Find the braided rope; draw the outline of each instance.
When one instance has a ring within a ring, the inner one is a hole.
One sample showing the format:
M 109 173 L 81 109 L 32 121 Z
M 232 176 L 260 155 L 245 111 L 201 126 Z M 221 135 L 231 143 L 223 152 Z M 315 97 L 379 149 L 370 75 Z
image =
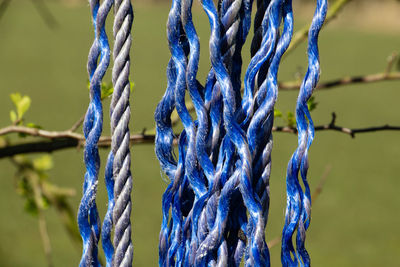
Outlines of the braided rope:
M 78 212 L 78 225 L 83 241 L 83 251 L 80 266 L 99 266 L 98 255 L 98 242 L 100 234 L 100 221 L 95 200 L 96 196 L 100 161 L 97 144 L 101 134 L 102 128 L 102 106 L 100 96 L 100 91 L 101 81 L 108 67 L 110 59 L 110 51 L 107 36 L 105 30 L 105 22 L 113 2 L 112 0 L 104 1 L 100 7 L 98 0 L 91 0 L 90 4 L 95 32 L 95 39 L 89 53 L 88 62 L 88 70 L 90 82 L 90 103 L 85 118 L 83 129 L 86 141 L 85 145 L 84 158 L 86 169 L 85 178 L 83 188 L 83 195 Z M 100 56 L 100 61 L 97 66 L 97 61 Z
M 319 32 L 324 22 L 327 11 L 327 0 L 317 0 L 317 5 L 309 32 L 308 41 L 308 69 L 303 81 L 298 97 L 296 109 L 296 114 L 298 134 L 298 147 L 289 162 L 287 173 L 287 203 L 285 219 L 285 225 L 283 230 L 281 259 L 283 266 L 310 266 L 310 259 L 304 245 L 306 233 L 311 217 L 311 202 L 310 189 L 307 181 L 308 159 L 308 150 L 314 138 L 314 129 L 313 124 L 307 104 L 308 99 L 310 98 L 319 80 L 320 68 L 319 62 L 318 39 Z M 292 241 L 292 235 L 297 227 L 296 250 L 294 248 Z M 298 173 L 300 171 L 305 191 L 300 187 Z M 291 253 L 295 256 L 292 260 Z
M 112 260 L 112 266 L 132 266 L 133 254 L 133 247 L 131 239 L 131 225 L 130 221 L 131 209 L 131 202 L 132 180 L 130 168 L 131 162 L 130 149 L 129 151 L 130 135 L 129 129 L 130 111 L 129 101 L 130 93 L 130 85 L 129 78 L 130 62 L 131 32 L 133 17 L 133 12 L 130 0 L 115 0 L 115 5 L 114 10 L 115 16 L 113 28 L 115 42 L 113 51 L 114 63 L 112 74 L 112 78 L 114 89 L 110 107 L 111 120 L 112 140 L 111 150 L 114 158 L 112 164 L 114 183 L 114 196 L 115 198 L 112 217 L 115 227 L 113 243 L 115 248 L 114 254 Z

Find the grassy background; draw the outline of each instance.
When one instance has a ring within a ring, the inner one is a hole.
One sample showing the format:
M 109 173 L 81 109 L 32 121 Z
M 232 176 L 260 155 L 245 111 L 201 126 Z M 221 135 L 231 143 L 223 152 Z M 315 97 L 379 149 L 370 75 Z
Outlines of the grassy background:
M 399 187 L 400 153 L 399 132 L 385 132 L 358 135 L 354 140 L 340 133 L 319 132 L 310 151 L 310 184 L 315 188 L 327 165 L 333 166 L 323 192 L 313 207 L 313 219 L 307 238 L 307 244 L 314 266 L 398 266 L 400 246 Z M 59 27 L 53 31 L 46 27 L 30 1 L 13 1 L 0 23 L 0 86 L 2 94 L 0 101 L 0 127 L 9 125 L 9 111 L 12 107 L 8 94 L 19 91 L 32 97 L 32 106 L 26 117 L 28 122 L 34 122 L 50 130 L 63 130 L 68 128 L 85 112 L 88 100 L 86 65 L 87 54 L 93 37 L 87 4 L 70 7 L 53 2 L 49 6 L 59 22 Z M 135 10 L 132 80 L 136 83 L 132 99 L 132 127 L 134 131 L 153 127 L 153 112 L 165 89 L 165 69 L 169 56 L 165 34 L 165 23 L 168 12 L 168 5 L 137 4 Z M 400 38 L 395 33 L 365 32 L 341 24 L 327 27 L 322 33 L 320 40 L 322 70 L 321 81 L 344 76 L 378 72 L 384 69 L 386 57 L 400 47 Z M 349 127 L 362 127 L 388 123 L 400 125 L 399 82 L 386 82 L 361 86 L 350 86 L 314 94 L 319 105 L 313 115 L 315 124 L 329 123 L 332 111 L 338 114 L 337 124 Z M 133 146 L 133 240 L 135 249 L 134 266 L 155 266 L 157 262 L 157 244 L 161 213 L 161 195 L 167 184 L 161 178 L 159 166 L 154 154 L 152 145 Z M 4 158 L 0 163 L 0 266 L 42 266 L 46 264 L 42 248 L 36 219 L 23 211 L 23 200 L 16 194 L 13 176 L 16 169 Z M 277 133 L 274 137 L 273 170 L 271 180 L 271 207 L 267 231 L 268 241 L 280 234 L 284 217 L 286 164 L 296 146 L 297 138 L 292 135 Z M 78 207 L 84 170 L 82 150 L 70 149 L 53 154 L 55 166 L 50 172 L 51 181 L 60 185 L 75 188 L 78 194 L 71 200 L 74 208 Z M 55 266 L 76 266 L 80 258 L 80 248 L 74 248 L 54 211 L 46 212 Z M 203 81 L 209 67 L 207 46 L 209 30 L 205 15 L 196 2 L 195 19 L 202 46 L 199 79 Z M 292 80 L 296 72 L 304 73 L 306 68 L 305 45 L 287 58 L 281 67 L 280 78 Z M 294 110 L 297 92 L 280 92 L 277 107 L 282 111 Z M 105 210 L 106 199 L 104 185 L 100 183 L 98 201 L 101 217 Z M 280 247 L 271 248 L 272 266 L 280 266 Z M 108 121 L 106 117 L 104 132 L 108 134 Z M 102 151 L 102 160 L 105 161 L 106 151 Z M 283 124 L 283 120 L 277 119 L 276 124 Z M 245 63 L 250 53 L 245 52 Z M 304 24 L 299 21 L 296 30 Z M 110 80 L 109 73 L 105 80 Z

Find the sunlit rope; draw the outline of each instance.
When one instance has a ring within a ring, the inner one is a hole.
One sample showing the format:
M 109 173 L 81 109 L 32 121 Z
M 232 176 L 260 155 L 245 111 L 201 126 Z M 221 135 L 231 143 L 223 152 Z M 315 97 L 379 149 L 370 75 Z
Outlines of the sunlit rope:
M 131 160 L 129 145 L 130 141 L 129 123 L 131 110 L 129 105 L 130 89 L 129 75 L 130 65 L 131 30 L 133 18 L 133 12 L 130 0 L 115 0 L 114 12 L 115 16 L 113 28 L 114 36 L 114 45 L 113 52 L 114 62 L 112 74 L 112 79 L 114 90 L 110 106 L 111 124 L 112 139 L 110 160 L 112 160 L 112 171 L 114 184 L 113 191 L 113 195 L 114 199 L 109 199 L 113 202 L 112 217 L 115 226 L 113 243 L 114 247 L 112 258 L 112 266 L 132 266 L 133 254 L 133 247 L 131 237 L 131 224 L 130 220 L 131 210 L 131 202 L 132 180 L 130 168 Z M 109 265 L 110 258 L 108 256 L 107 260 Z
M 274 49 L 272 58 L 261 66 L 257 76 L 259 87 L 252 104 L 256 109 L 247 129 L 247 136 L 249 141 L 249 145 L 253 158 L 253 184 L 262 205 L 264 223 L 264 227 L 267 223 L 269 204 L 269 181 L 271 170 L 272 132 L 274 109 L 274 105 L 277 99 L 278 87 L 277 76 L 281 57 L 288 47 L 290 43 L 293 31 L 293 22 L 291 0 L 283 2 L 278 2 L 272 1 L 265 14 L 272 13 L 275 17 L 270 17 L 268 31 L 277 32 L 271 34 L 271 38 L 265 38 L 269 34 L 264 32 L 264 37 L 259 51 L 263 50 L 263 46 L 267 45 L 272 45 Z M 279 28 L 282 18 L 284 22 L 284 26 L 281 35 L 279 36 Z M 263 76 L 262 70 L 267 70 L 267 75 Z M 279 40 L 275 46 L 276 40 L 279 37 Z M 278 10 L 274 10 L 277 6 Z
M 200 47 L 198 38 L 192 18 L 192 0 L 173 0 L 167 24 L 167 34 L 171 56 L 167 70 L 168 85 L 166 91 L 155 112 L 156 128 L 156 154 L 164 171 L 170 180 L 162 201 L 163 219 L 160 233 L 159 254 L 159 266 L 239 266 L 244 258 L 244 266 L 270 266 L 269 254 L 265 238 L 265 227 L 268 219 L 269 199 L 269 182 L 271 170 L 272 130 L 275 104 L 278 93 L 277 76 L 281 58 L 290 43 L 293 31 L 292 0 L 258 0 L 254 26 L 255 33 L 251 47 L 251 60 L 245 74 L 243 98 L 241 94 L 241 51 L 250 28 L 252 0 L 219 0 L 217 9 L 212 0 L 203 0 L 202 5 L 209 19 L 211 30 L 209 45 L 212 66 L 203 88 L 197 80 Z M 306 104 L 311 92 L 300 100 L 296 112 L 302 112 L 305 125 L 306 137 L 298 168 L 301 172 L 306 191 L 302 192 L 297 178 L 299 204 L 297 221 L 294 230 L 298 228 L 297 244 L 298 254 L 306 264 L 308 255 L 304 248 L 305 231 L 309 223 L 309 190 L 305 176 L 307 168 L 307 150 L 313 138 L 312 122 Z M 176 159 L 172 148 L 174 137 L 172 129 L 171 115 L 175 108 L 184 128 L 178 139 L 178 155 Z M 191 100 L 195 113 L 195 118 L 188 112 L 187 99 Z M 310 66 L 318 67 L 316 61 L 309 61 Z M 190 97 L 186 97 L 186 89 Z
M 224 149 L 221 150 L 221 139 L 224 138 L 224 132 L 222 118 L 222 98 L 219 84 L 216 80 L 214 70 L 211 68 L 206 84 L 206 97 L 211 95 L 209 107 L 212 126 L 210 130 L 211 142 L 210 156 L 216 164 L 215 175 L 212 182 L 208 186 L 208 199 L 201 212 L 197 234 L 202 247 L 197 251 L 197 262 L 201 261 L 205 261 L 209 264 L 224 264 L 228 262 L 229 255 L 233 255 L 233 249 L 228 248 L 229 244 L 225 237 L 228 220 L 227 216 L 216 224 L 217 207 L 221 192 L 220 190 L 224 183 L 221 178 L 224 156 Z M 218 13 L 221 24 L 221 34 L 222 36 L 220 49 L 223 56 L 224 65 L 227 69 L 228 73 L 231 77 L 236 99 L 240 99 L 241 48 L 247 35 L 248 30 L 244 28 L 245 4 L 241 1 L 224 0 L 226 1 L 219 1 L 219 8 Z M 205 135 L 197 135 L 197 142 L 203 142 Z M 247 4 L 250 8 L 246 12 L 251 12 L 251 6 L 247 0 Z M 199 130 L 201 127 L 201 121 L 199 121 Z M 225 206 L 224 209 L 229 209 L 229 206 Z M 213 90 L 209 94 L 208 90 Z M 213 249 L 217 252 L 213 254 Z M 202 256 L 207 254 L 207 257 Z
M 162 168 L 169 178 L 171 182 L 164 193 L 162 201 L 163 220 L 161 226 L 159 248 L 159 266 L 165 266 L 174 265 L 175 259 L 175 254 L 178 250 L 179 243 L 177 242 L 181 236 L 180 229 L 182 226 L 179 205 L 179 201 L 176 201 L 175 197 L 183 183 L 184 177 L 184 164 L 185 160 L 184 153 L 186 140 L 185 133 L 181 133 L 179 141 L 179 166 L 175 159 L 172 150 L 173 135 L 171 123 L 171 114 L 175 107 L 176 103 L 176 87 L 179 86 L 186 88 L 185 78 L 186 60 L 183 50 L 179 42 L 182 29 L 180 15 L 181 5 L 179 1 L 173 1 L 168 19 L 167 28 L 167 33 L 170 51 L 172 56 L 168 65 L 167 72 L 168 84 L 165 95 L 158 105 L 155 113 L 156 127 L 156 142 L 155 149 Z M 177 56 L 180 56 L 181 62 L 176 62 Z M 184 64 L 184 66 L 179 66 L 179 63 Z M 170 208 L 172 210 L 170 217 Z M 180 84 L 178 82 L 179 78 Z
M 262 217 L 261 206 L 254 193 L 251 180 L 252 168 L 251 157 L 245 134 L 236 120 L 235 113 L 237 103 L 229 75 L 224 65 L 220 49 L 220 45 L 221 39 L 219 35 L 220 29 L 220 25 L 215 7 L 212 1 L 202 0 L 203 7 L 209 18 L 211 28 L 210 47 L 210 59 L 218 82 L 221 89 L 221 93 L 223 97 L 223 117 L 224 127 L 228 136 L 237 149 L 240 162 L 238 168 L 239 186 L 243 199 L 245 205 L 249 213 L 249 224 L 254 225 L 256 230 L 252 232 L 252 234 L 248 240 L 249 244 L 249 257 L 257 265 L 261 265 L 266 259 L 267 250 L 264 235 L 264 229 Z M 219 205 L 217 212 L 216 225 L 223 223 L 222 216 L 227 211 Z M 234 181 L 237 179 L 229 179 L 228 182 Z M 201 252 L 198 259 L 204 256 Z
M 309 226 L 311 217 L 311 202 L 310 189 L 307 181 L 308 159 L 308 150 L 314 138 L 314 129 L 307 103 L 319 80 L 320 68 L 319 62 L 318 39 L 319 32 L 325 20 L 327 9 L 327 0 L 318 0 L 308 37 L 308 69 L 299 92 L 296 109 L 296 122 L 298 133 L 298 147 L 294 153 L 288 165 L 287 176 L 287 203 L 285 219 L 285 225 L 283 230 L 281 259 L 283 266 L 310 266 L 310 259 L 304 245 L 306 235 L 306 231 Z M 293 232 L 297 229 L 296 247 L 295 249 L 292 240 Z M 304 187 L 304 193 L 300 184 L 298 175 L 299 169 L 301 175 Z
M 80 262 L 80 266 L 99 266 L 98 255 L 98 244 L 100 233 L 100 221 L 95 201 L 96 197 L 100 161 L 97 144 L 101 134 L 102 128 L 102 106 L 100 96 L 100 91 L 101 81 L 107 69 L 110 59 L 110 51 L 107 36 L 105 30 L 105 21 L 113 3 L 113 0 L 105 0 L 100 7 L 98 0 L 91 0 L 90 3 L 95 34 L 95 39 L 89 53 L 88 64 L 88 70 L 90 81 L 90 103 L 88 108 L 83 126 L 84 135 L 86 139 L 84 155 L 84 159 L 86 166 L 86 171 L 83 189 L 83 195 L 78 212 L 78 223 L 83 242 L 83 254 Z M 100 57 L 99 65 L 96 63 Z

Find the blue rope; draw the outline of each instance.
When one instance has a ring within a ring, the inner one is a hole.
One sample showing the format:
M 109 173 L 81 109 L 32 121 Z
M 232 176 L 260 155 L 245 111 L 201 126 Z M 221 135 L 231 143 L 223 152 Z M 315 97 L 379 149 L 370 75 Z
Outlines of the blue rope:
M 185 163 L 200 165 L 202 172 L 197 168 L 196 173 L 197 179 L 202 183 L 202 187 L 206 190 L 207 186 L 212 187 L 214 174 L 214 167 L 206 152 L 206 138 L 208 126 L 208 118 L 203 99 L 200 92 L 201 87 L 196 79 L 199 61 L 199 40 L 193 24 L 191 9 L 193 0 L 183 0 L 182 5 L 181 16 L 184 30 L 188 40 L 189 46 L 189 57 L 186 72 L 186 85 L 189 91 L 190 96 L 196 112 L 197 118 L 197 130 L 192 123 L 194 134 L 193 139 L 189 140 L 189 144 L 186 157 L 190 160 Z M 199 242 L 197 234 L 198 230 L 198 221 L 202 209 L 208 196 L 208 191 L 203 191 L 200 195 L 196 195 L 194 201 L 191 215 L 190 244 L 189 249 L 185 251 L 185 254 L 190 255 L 195 255 Z M 195 157 L 191 159 L 189 152 L 191 148 L 190 142 L 193 142 Z M 193 257 L 188 261 L 193 262 Z
M 296 113 L 298 136 L 298 147 L 289 162 L 287 173 L 287 205 L 285 219 L 285 225 L 283 230 L 281 259 L 283 266 L 310 266 L 310 258 L 304 246 L 306 231 L 309 226 L 311 217 L 311 200 L 310 189 L 307 181 L 308 159 L 308 150 L 314 137 L 314 126 L 308 109 L 307 102 L 311 96 L 319 80 L 320 68 L 319 62 L 318 39 L 319 32 L 324 22 L 327 11 L 327 0 L 318 0 L 308 37 L 308 69 L 299 92 L 296 109 Z M 292 236 L 297 227 L 296 249 L 295 250 L 292 241 Z M 301 175 L 305 191 L 301 188 L 298 175 L 299 169 Z
M 227 134 L 237 149 L 240 158 L 239 175 L 239 187 L 242 194 L 245 205 L 249 213 L 250 219 L 249 223 L 256 228 L 248 241 L 250 245 L 249 256 L 256 266 L 264 265 L 267 257 L 267 250 L 264 235 L 264 228 L 262 218 L 261 206 L 254 193 L 251 182 L 252 167 L 250 153 L 244 132 L 236 121 L 234 112 L 236 108 L 235 96 L 231 82 L 227 71 L 224 66 L 220 50 L 220 44 L 221 40 L 219 36 L 220 29 L 220 25 L 215 7 L 212 1 L 206 0 L 202 0 L 203 8 L 208 15 L 211 27 L 210 48 L 210 55 L 211 61 L 215 74 L 220 86 L 223 99 L 223 116 L 224 126 Z M 224 223 L 221 216 L 226 212 L 227 208 L 223 209 L 220 205 L 218 208 L 216 222 L 213 231 L 218 231 L 218 226 Z M 205 256 L 204 252 L 204 247 L 200 247 L 197 258 L 200 262 Z M 228 182 L 236 180 L 231 178 Z
M 107 37 L 104 26 L 106 18 L 111 8 L 113 0 L 104 1 L 100 7 L 98 0 L 91 0 L 90 3 L 95 34 L 95 39 L 89 53 L 88 64 L 88 70 L 90 81 L 90 103 L 86 115 L 83 127 L 84 134 L 86 141 L 84 155 L 84 159 L 86 166 L 86 172 L 83 187 L 83 195 L 78 212 L 78 225 L 83 241 L 83 251 L 80 266 L 99 266 L 98 255 L 98 242 L 100 234 L 100 221 L 95 200 L 96 196 L 100 161 L 97 145 L 102 129 L 102 106 L 100 96 L 100 91 L 101 81 L 108 67 L 110 58 L 110 51 Z M 100 56 L 100 61 L 97 66 L 97 61 Z
M 208 256 L 207 264 L 211 264 L 215 262 L 218 264 L 230 261 L 233 261 L 234 246 L 237 246 L 237 238 L 225 238 L 227 232 L 231 230 L 230 224 L 234 223 L 235 219 L 231 219 L 225 211 L 223 216 L 222 223 L 217 226 L 215 223 L 217 212 L 218 199 L 220 198 L 221 188 L 225 183 L 227 178 L 222 179 L 222 168 L 229 165 L 224 165 L 225 156 L 232 160 L 233 150 L 230 155 L 225 155 L 223 151 L 227 149 L 223 144 L 220 148 L 220 142 L 228 144 L 229 139 L 223 138 L 227 141 L 219 141 L 224 135 L 224 130 L 222 127 L 222 100 L 219 83 L 212 79 L 215 83 L 213 89 L 211 103 L 211 121 L 215 123 L 212 129 L 212 139 L 211 144 L 212 148 L 211 157 L 218 157 L 213 185 L 209 185 L 209 197 L 207 201 L 207 205 L 203 208 L 199 225 L 199 235 L 203 251 L 201 253 Z M 250 21 L 251 7 L 251 1 L 231 1 L 220 1 L 219 8 L 219 17 L 222 27 L 221 34 L 223 37 L 221 41 L 221 54 L 223 54 L 224 66 L 226 67 L 232 81 L 233 90 L 235 91 L 235 99 L 240 100 L 240 90 L 241 84 L 240 80 L 241 64 L 241 49 L 247 36 Z M 215 257 L 209 256 L 213 254 L 212 250 L 216 250 Z M 214 77 L 214 70 L 209 73 Z M 197 139 L 202 139 L 199 135 Z M 214 227 L 218 227 L 219 232 Z M 219 152 L 215 149 L 219 148 Z M 225 168 L 225 172 L 229 171 Z
M 168 85 L 166 91 L 155 112 L 156 128 L 156 154 L 160 162 L 162 168 L 169 178 L 171 182 L 167 188 L 163 196 L 162 203 L 163 219 L 160 233 L 159 252 L 159 265 L 162 266 L 174 265 L 175 258 L 178 248 L 182 248 L 180 240 L 181 234 L 179 233 L 183 223 L 180 214 L 180 206 L 179 200 L 175 197 L 178 192 L 181 192 L 182 180 L 185 180 L 184 172 L 185 166 L 185 148 L 187 144 L 186 132 L 185 131 L 180 135 L 179 142 L 179 162 L 177 163 L 174 157 L 172 149 L 173 135 L 171 121 L 171 114 L 175 107 L 175 105 L 179 105 L 176 100 L 176 88 L 179 86 L 185 90 L 185 66 L 178 63 L 185 64 L 186 60 L 183 50 L 180 44 L 181 23 L 180 16 L 181 5 L 179 1 L 173 1 L 169 15 L 167 29 L 169 45 L 172 56 L 169 62 L 167 70 Z M 187 115 L 184 104 L 181 103 L 181 114 Z M 189 116 L 186 126 L 191 126 L 191 120 Z M 178 261 L 182 260 L 182 254 L 180 249 Z M 171 220 L 169 215 L 170 208 L 172 208 L 171 215 Z
M 292 0 L 258 0 L 251 51 L 252 58 L 245 74 L 243 99 L 241 93 L 241 72 L 242 64 L 241 51 L 250 29 L 251 20 L 252 0 L 219 0 L 217 9 L 212 0 L 202 0 L 203 8 L 208 16 L 211 28 L 210 45 L 211 68 L 203 88 L 197 79 L 200 45 L 192 18 L 192 0 L 173 0 L 167 24 L 167 34 L 171 56 L 167 70 L 168 83 L 166 91 L 155 112 L 156 128 L 156 153 L 162 169 L 171 181 L 162 198 L 163 217 L 160 234 L 159 253 L 159 266 L 239 266 L 244 256 L 244 266 L 270 266 L 269 252 L 265 240 L 265 227 L 268 219 L 269 201 L 269 182 L 271 170 L 272 130 L 274 115 L 274 106 L 277 100 L 278 88 L 277 76 L 281 58 L 289 46 L 293 32 Z M 306 124 L 306 146 L 298 160 L 306 191 L 302 192 L 298 179 L 294 183 L 299 202 L 296 225 L 293 231 L 302 227 L 306 230 L 309 223 L 309 211 L 306 206 L 309 200 L 309 191 L 305 177 L 307 170 L 307 151 L 313 136 L 312 122 L 305 104 L 297 104 Z M 178 157 L 175 158 L 172 147 L 174 138 L 172 129 L 171 114 L 175 108 L 184 127 L 178 139 Z M 298 257 L 306 258 L 303 234 L 299 229 L 297 237 Z M 193 104 L 196 117 L 192 118 L 186 105 L 186 89 Z M 310 95 L 304 98 L 306 103 Z

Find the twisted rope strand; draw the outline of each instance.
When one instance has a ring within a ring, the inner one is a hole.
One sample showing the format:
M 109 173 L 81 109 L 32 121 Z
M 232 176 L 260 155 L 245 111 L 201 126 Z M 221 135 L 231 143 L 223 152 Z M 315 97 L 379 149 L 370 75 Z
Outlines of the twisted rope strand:
M 220 218 L 219 231 L 211 231 L 215 224 L 218 201 L 220 197 L 220 188 L 226 182 L 221 182 L 221 175 L 224 158 L 224 145 L 220 146 L 220 143 L 227 143 L 223 141 L 220 141 L 224 134 L 224 130 L 221 129 L 222 123 L 222 100 L 219 85 L 216 81 L 214 72 L 212 68 L 206 84 L 206 90 L 211 93 L 206 93 L 206 101 L 210 101 L 210 105 L 205 104 L 207 108 L 211 106 L 210 114 L 212 127 L 211 153 L 210 157 L 214 162 L 218 157 L 214 179 L 208 186 L 208 190 L 207 194 L 202 200 L 207 202 L 201 211 L 197 206 L 195 210 L 201 212 L 200 220 L 196 219 L 193 223 L 196 224 L 199 220 L 197 235 L 203 247 L 202 255 L 204 255 L 201 260 L 206 260 L 205 264 L 217 264 L 228 261 L 228 247 L 224 234 L 227 224 L 228 213 L 224 212 L 224 218 Z M 242 44 L 238 47 L 239 42 L 244 42 L 239 38 L 245 38 L 246 33 L 241 36 L 243 24 L 241 17 L 244 10 L 244 5 L 242 1 L 236 1 L 229 0 L 225 1 L 219 1 L 219 18 L 223 27 L 221 30 L 221 52 L 223 55 L 224 65 L 229 69 L 228 72 L 233 73 L 233 66 L 240 77 L 241 65 L 241 61 L 234 65 L 234 57 L 239 49 L 241 49 Z M 201 130 L 205 128 L 203 125 L 203 121 L 199 120 L 199 125 L 197 138 L 197 142 L 201 144 L 204 140 L 206 130 L 201 135 Z M 238 92 L 240 98 L 240 78 L 235 77 L 235 81 L 239 83 Z M 207 95 L 211 95 L 211 99 L 207 99 Z M 224 208 L 230 208 L 226 204 Z M 198 246 L 192 246 L 195 250 Z M 228 158 L 233 158 L 229 155 Z
M 256 229 L 249 241 L 251 245 L 250 258 L 253 265 L 264 265 L 267 259 L 267 253 L 264 235 L 264 227 L 262 224 L 262 209 L 260 203 L 256 200 L 256 196 L 253 191 L 251 183 L 251 178 L 252 170 L 251 157 L 247 142 L 244 133 L 239 125 L 236 121 L 234 111 L 236 107 L 235 96 L 227 70 L 224 66 L 220 50 L 220 36 L 219 38 L 220 26 L 216 10 L 212 1 L 208 0 L 202 0 L 203 8 L 208 15 L 211 27 L 210 48 L 210 58 L 218 81 L 221 88 L 221 92 L 223 96 L 223 113 L 224 127 L 229 137 L 234 144 L 240 157 L 240 181 L 239 185 L 245 205 L 248 209 L 252 224 Z M 198 255 L 197 259 L 201 261 L 204 256 L 202 246 L 198 251 Z
M 108 67 L 110 59 L 110 51 L 104 25 L 113 2 L 112 0 L 104 1 L 100 7 L 98 0 L 91 0 L 90 3 L 94 29 L 95 27 L 95 39 L 89 53 L 88 64 L 88 70 L 90 82 L 90 103 L 85 118 L 83 129 L 86 140 L 84 155 L 84 159 L 86 167 L 86 171 L 83 189 L 83 195 L 78 212 L 78 225 L 83 241 L 83 254 L 80 262 L 80 266 L 99 266 L 98 255 L 98 243 L 100 232 L 100 221 L 95 200 L 96 196 L 100 161 L 97 144 L 101 135 L 102 127 L 102 106 L 100 96 L 100 89 L 101 81 Z M 97 66 L 97 61 L 100 56 L 100 61 Z
M 269 197 L 269 178 L 271 166 L 272 136 L 272 131 L 274 111 L 274 105 L 277 99 L 278 91 L 278 86 L 277 77 L 280 61 L 284 53 L 287 49 L 290 43 L 293 33 L 293 21 L 292 4 L 291 0 L 286 0 L 283 7 L 283 15 L 284 27 L 268 71 L 267 78 L 262 83 L 260 88 L 255 97 L 259 107 L 255 113 L 250 123 L 247 133 L 249 141 L 249 146 L 255 157 L 254 161 L 256 162 L 254 170 L 256 189 L 263 205 L 264 217 L 266 218 L 268 213 Z
M 200 93 L 198 83 L 196 79 L 199 61 L 199 56 L 200 46 L 198 37 L 193 23 L 191 9 L 193 0 L 183 0 L 182 5 L 181 16 L 183 25 L 189 44 L 189 48 L 190 50 L 186 73 L 186 79 L 187 87 L 197 115 L 197 129 L 195 135 L 195 145 L 196 159 L 199 163 L 201 168 L 199 175 L 203 176 L 204 175 L 207 181 L 207 185 L 204 180 L 203 186 L 209 188 L 213 187 L 214 177 L 214 167 L 206 151 L 206 138 L 208 131 L 208 118 L 205 107 L 205 104 Z M 198 235 L 202 236 L 202 231 L 197 231 L 204 228 L 201 224 L 199 229 L 199 217 L 208 197 L 208 192 L 204 192 L 204 194 L 196 199 L 193 205 L 191 217 L 192 222 L 190 248 L 190 249 L 184 252 L 189 255 L 194 255 L 198 247 L 199 243 Z M 192 265 L 194 257 L 188 257 Z M 190 149 L 190 144 L 188 150 Z
M 115 249 L 112 261 L 112 266 L 132 266 L 133 254 L 133 247 L 131 237 L 131 225 L 130 221 L 131 207 L 131 202 L 132 180 L 130 168 L 131 160 L 129 145 L 130 135 L 129 129 L 130 111 L 129 101 L 130 93 L 129 73 L 130 67 L 131 30 L 133 19 L 133 12 L 130 0 L 116 0 L 114 10 L 115 16 L 113 28 L 115 44 L 113 53 L 114 59 L 114 63 L 112 75 L 114 90 L 110 107 L 111 120 L 112 142 L 111 148 L 114 158 L 112 164 L 114 183 L 114 192 L 115 202 L 113 210 L 113 221 L 115 224 L 115 229 L 113 242 Z
M 327 0 L 317 0 L 317 5 L 309 32 L 308 51 L 308 62 L 309 66 L 301 87 L 297 101 L 296 112 L 296 123 L 298 131 L 298 146 L 289 163 L 287 177 L 287 206 L 282 241 L 282 251 L 281 256 L 283 266 L 296 266 L 299 264 L 302 266 L 310 266 L 310 259 L 304 245 L 306 235 L 306 231 L 309 226 L 311 213 L 311 199 L 309 186 L 307 181 L 308 159 L 308 150 L 314 137 L 314 127 L 307 104 L 308 99 L 310 98 L 319 80 L 320 68 L 319 62 L 318 39 L 319 32 L 324 22 L 327 11 Z M 296 250 L 295 251 L 292 242 L 292 235 L 297 226 Z M 299 168 L 305 189 L 304 193 L 299 182 L 298 174 Z M 291 257 L 291 253 L 295 254 L 294 260 Z
M 167 33 L 171 57 L 167 73 L 168 79 L 168 85 L 166 93 L 157 108 L 155 116 L 157 123 L 157 128 L 156 153 L 161 163 L 163 169 L 169 177 L 171 182 L 163 196 L 163 221 L 160 233 L 159 258 L 159 266 L 170 266 L 175 264 L 175 254 L 178 262 L 182 262 L 185 256 L 185 242 L 182 235 L 182 226 L 187 229 L 190 225 L 190 219 L 185 220 L 181 211 L 181 194 L 186 192 L 184 185 L 185 177 L 188 177 L 191 187 L 197 195 L 202 194 L 205 190 L 204 184 L 196 177 L 198 176 L 195 169 L 195 135 L 194 124 L 185 105 L 186 73 L 186 65 L 185 36 L 181 35 L 182 31 L 181 12 L 181 2 L 173 0 L 167 26 Z M 179 156 L 178 167 L 176 164 L 172 152 L 172 144 L 173 136 L 170 115 L 175 106 L 184 125 L 185 129 L 181 134 L 179 140 Z M 169 212 L 170 208 L 172 208 L 170 220 Z M 185 162 L 191 162 L 186 165 Z

